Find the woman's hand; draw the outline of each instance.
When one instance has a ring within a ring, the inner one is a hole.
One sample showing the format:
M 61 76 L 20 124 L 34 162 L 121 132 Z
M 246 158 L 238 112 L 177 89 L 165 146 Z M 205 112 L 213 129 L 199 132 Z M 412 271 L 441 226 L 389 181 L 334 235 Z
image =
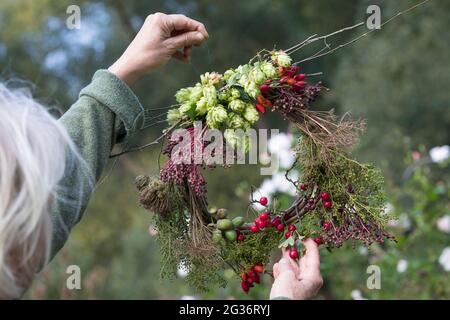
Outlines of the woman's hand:
M 199 46 L 209 37 L 205 27 L 202 23 L 179 14 L 169 15 L 161 13 L 156 13 L 147 17 L 142 27 L 134 39 L 123 54 L 108 70 L 121 79 L 129 86 L 133 84 L 137 79 L 159 67 L 164 65 L 173 57 L 185 62 L 189 61 L 192 51 L 192 45 Z
M 270 298 L 285 297 L 292 299 L 299 300 L 309 299 L 314 297 L 322 286 L 323 282 L 320 272 L 320 258 L 317 244 L 311 239 L 308 239 L 303 243 L 306 249 L 306 254 L 297 262 L 289 257 L 289 254 L 287 250 L 283 249 L 283 256 L 278 263 L 274 264 L 273 268 L 273 272 L 275 280 L 270 293 Z

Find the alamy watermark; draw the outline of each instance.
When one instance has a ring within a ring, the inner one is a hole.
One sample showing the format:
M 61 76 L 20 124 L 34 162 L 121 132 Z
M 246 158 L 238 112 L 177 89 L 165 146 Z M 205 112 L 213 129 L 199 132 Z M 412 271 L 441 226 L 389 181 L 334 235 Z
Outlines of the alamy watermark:
M 69 30 L 80 29 L 81 29 L 81 8 L 77 5 L 71 5 L 67 7 L 66 12 L 68 16 L 66 19 L 66 26 Z

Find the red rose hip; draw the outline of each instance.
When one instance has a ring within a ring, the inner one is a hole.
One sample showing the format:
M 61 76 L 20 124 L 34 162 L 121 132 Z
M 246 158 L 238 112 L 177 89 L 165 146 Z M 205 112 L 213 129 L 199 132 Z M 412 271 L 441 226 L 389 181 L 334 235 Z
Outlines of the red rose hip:
M 299 256 L 298 251 L 294 249 L 291 249 L 289 252 L 289 254 L 290 258 L 295 259 L 297 259 Z
M 327 201 L 330 200 L 330 194 L 327 192 L 322 192 L 321 194 L 321 198 L 323 201 Z
M 328 209 L 332 207 L 332 202 L 330 201 L 325 201 L 324 204 L 323 204 L 326 209 Z
M 260 204 L 264 206 L 266 206 L 268 204 L 268 200 L 267 197 L 261 197 L 259 201 Z

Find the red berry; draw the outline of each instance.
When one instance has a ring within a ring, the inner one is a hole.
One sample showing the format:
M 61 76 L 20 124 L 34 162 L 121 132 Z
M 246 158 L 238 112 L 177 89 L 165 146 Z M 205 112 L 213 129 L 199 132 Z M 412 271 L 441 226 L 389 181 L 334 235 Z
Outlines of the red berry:
M 330 194 L 327 192 L 322 192 L 321 195 L 321 199 L 324 201 L 328 201 L 330 198 Z
M 260 220 L 262 219 L 257 218 L 256 220 L 255 218 L 255 223 L 258 228 L 260 229 L 264 229 L 266 226 L 266 225 L 265 221 Z
M 248 275 L 247 278 L 246 282 L 249 286 L 250 285 L 254 282 L 253 281 L 252 277 Z
M 326 221 L 327 222 L 324 222 L 322 226 L 324 230 L 327 230 L 328 231 L 331 227 L 332 226 L 331 223 Z
M 275 227 L 277 227 L 281 222 L 280 218 L 278 217 L 276 217 L 271 220 L 271 225 Z
M 264 212 L 260 214 L 259 218 L 264 221 L 268 220 L 269 216 L 268 212 Z
M 252 281 L 255 283 L 259 284 L 260 283 L 260 279 L 259 275 L 255 273 L 252 277 Z
M 305 79 L 305 74 L 298 74 L 293 78 L 297 81 L 301 81 Z
M 295 225 L 289 225 L 288 229 L 290 232 L 294 232 L 296 229 Z
M 292 86 L 296 84 L 296 82 L 294 78 L 288 78 L 287 81 L 288 84 Z
M 295 86 L 301 88 L 305 86 L 306 84 L 306 82 L 304 81 L 295 81 L 295 80 L 294 78 L 295 83 L 294 84 Z
M 261 205 L 266 206 L 268 203 L 268 201 L 267 197 L 261 197 L 259 201 Z
M 282 232 L 284 229 L 284 225 L 280 223 L 280 225 L 279 223 L 276 227 L 279 232 Z
M 263 95 L 269 92 L 270 91 L 270 87 L 266 84 L 264 84 L 260 86 L 260 90 Z
M 283 76 L 280 80 L 280 84 L 284 84 L 288 81 L 288 77 L 287 76 Z
M 245 240 L 245 236 L 243 234 L 239 234 L 237 238 L 238 241 L 241 242 Z
M 263 105 L 264 105 L 265 98 L 261 95 L 258 95 L 256 101 L 257 99 L 257 102 Z
M 241 287 L 244 292 L 247 293 L 249 292 L 250 287 L 248 283 L 244 281 L 241 281 Z
M 248 275 L 245 273 L 244 272 L 241 276 L 242 281 L 247 281 Z
M 256 273 L 254 271 L 250 270 L 247 272 L 248 277 L 250 277 L 250 278 L 254 276 Z
M 291 216 L 287 213 L 286 212 L 283 216 L 283 218 L 285 221 L 289 219 L 290 217 Z
M 259 103 L 258 102 L 255 106 L 257 110 L 261 113 L 265 113 L 265 109 L 263 105 Z
M 297 259 L 299 256 L 298 251 L 294 249 L 291 249 L 289 252 L 289 254 L 290 258 L 295 259 Z
M 286 232 L 285 235 L 286 240 L 287 239 L 291 237 L 291 232 Z
M 328 209 L 332 207 L 332 202 L 330 201 L 325 201 L 323 205 L 324 205 L 324 207 Z
M 314 243 L 315 241 L 317 245 L 319 245 L 323 244 L 323 241 L 321 237 L 319 237 L 321 236 L 317 237 L 314 239 Z
M 304 191 L 307 189 L 307 185 L 303 183 L 300 184 L 300 189 Z
M 258 233 L 260 231 L 258 227 L 255 225 L 253 225 L 250 227 L 250 231 L 253 233 Z
M 260 273 L 264 272 L 264 266 L 261 264 L 256 264 L 253 268 L 254 271 L 258 273 Z

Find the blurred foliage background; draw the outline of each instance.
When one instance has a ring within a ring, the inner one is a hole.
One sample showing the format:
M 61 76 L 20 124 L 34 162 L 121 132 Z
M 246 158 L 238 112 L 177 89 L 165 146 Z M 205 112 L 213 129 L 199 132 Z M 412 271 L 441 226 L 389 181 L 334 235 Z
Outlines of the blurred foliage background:
M 362 160 L 376 163 L 385 174 L 390 206 L 401 218 L 391 226 L 399 242 L 365 249 L 348 245 L 334 253 L 322 252 L 322 269 L 325 282 L 318 299 L 403 298 L 450 298 L 449 251 L 445 257 L 444 249 L 450 246 L 450 221 L 448 160 L 437 163 L 428 156 L 428 149 L 449 144 L 450 112 L 449 18 L 450 2 L 433 0 L 414 12 L 398 19 L 372 35 L 334 54 L 308 63 L 301 67 L 308 72 L 323 71 L 322 81 L 332 89 L 317 105 L 317 109 L 334 107 L 340 114 L 347 112 L 367 118 L 368 130 L 355 154 Z M 365 19 L 368 4 L 380 5 L 383 20 L 412 5 L 412 1 L 322 0 L 254 0 L 248 1 L 226 0 L 81 1 L 67 0 L 1 0 L 0 5 L 0 69 L 2 81 L 26 80 L 33 89 L 35 97 L 59 114 L 69 108 L 97 69 L 108 67 L 127 46 L 147 15 L 153 12 L 182 13 L 205 23 L 211 36 L 206 47 L 195 49 L 192 63 L 184 64 L 174 61 L 164 68 L 142 79 L 133 89 L 147 109 L 170 105 L 175 91 L 196 81 L 200 73 L 210 70 L 220 71 L 245 62 L 262 48 L 287 48 L 313 34 L 325 34 Z M 149 235 L 150 214 L 139 207 L 133 181 L 136 174 L 157 174 L 159 147 L 113 160 L 97 189 L 83 220 L 74 230 L 66 246 L 37 278 L 25 298 L 80 299 L 115 298 L 159 299 L 189 297 L 206 298 L 267 298 L 270 287 L 270 277 L 247 297 L 240 291 L 238 282 L 233 280 L 226 289 L 211 288 L 207 294 L 197 294 L 184 284 L 182 275 L 171 281 L 159 279 L 159 254 L 155 238 Z M 208 174 L 210 202 L 239 214 L 246 206 L 250 185 L 260 185 L 262 179 L 257 168 L 237 167 L 225 170 L 217 170 L 214 175 Z M 82 290 L 65 290 L 66 267 L 73 264 L 81 266 Z M 382 270 L 381 290 L 368 290 L 366 267 L 376 263 Z M 81 7 L 81 30 L 68 30 L 66 8 L 73 3 Z M 140 132 L 133 140 L 134 145 L 145 142 L 158 135 L 164 124 L 159 124 Z M 285 124 L 276 114 L 266 114 L 260 127 L 287 129 Z M 354 37 L 356 30 L 332 39 L 333 46 Z M 311 52 L 304 51 L 296 54 L 299 59 Z

